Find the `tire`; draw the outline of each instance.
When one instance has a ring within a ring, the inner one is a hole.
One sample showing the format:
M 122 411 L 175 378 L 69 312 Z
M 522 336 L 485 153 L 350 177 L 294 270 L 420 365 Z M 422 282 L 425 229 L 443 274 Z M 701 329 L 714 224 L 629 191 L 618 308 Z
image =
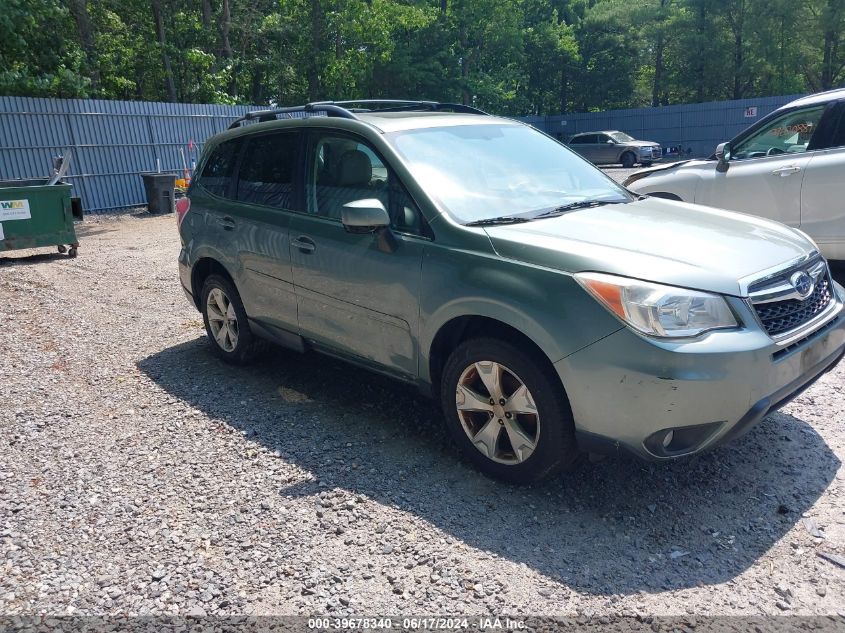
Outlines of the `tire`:
M 552 476 L 578 457 L 572 414 L 564 392 L 546 362 L 503 340 L 492 338 L 479 338 L 462 342 L 450 355 L 443 369 L 441 383 L 441 403 L 449 429 L 465 457 L 486 475 L 515 483 L 525 484 Z M 500 376 L 499 405 L 490 405 L 491 390 L 486 387 L 494 375 Z M 522 443 L 518 448 L 510 438 Z M 528 413 L 525 409 L 532 409 L 537 413 Z M 459 400 L 464 403 L 459 411 Z
M 633 167 L 635 163 L 636 159 L 633 153 L 629 152 L 625 152 L 621 157 L 621 162 L 623 167 L 629 169 Z
M 219 275 L 212 274 L 203 282 L 200 305 L 207 336 L 216 354 L 225 362 L 236 365 L 245 365 L 256 359 L 264 349 L 263 341 L 254 336 L 249 326 L 248 319 L 239 294 L 233 284 L 227 279 Z

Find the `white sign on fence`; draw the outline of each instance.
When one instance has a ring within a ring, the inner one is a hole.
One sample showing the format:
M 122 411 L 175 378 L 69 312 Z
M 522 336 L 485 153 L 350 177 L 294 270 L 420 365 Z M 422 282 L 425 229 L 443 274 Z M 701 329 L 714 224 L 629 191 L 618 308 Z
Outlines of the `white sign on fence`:
M 758 110 L 757 106 L 751 106 L 745 108 L 745 112 L 744 114 L 745 118 L 753 118 L 757 117 L 758 111 Z

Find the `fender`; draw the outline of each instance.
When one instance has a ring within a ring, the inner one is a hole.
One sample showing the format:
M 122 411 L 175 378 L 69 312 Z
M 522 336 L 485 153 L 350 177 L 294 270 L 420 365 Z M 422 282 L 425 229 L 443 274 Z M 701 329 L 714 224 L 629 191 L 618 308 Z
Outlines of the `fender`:
M 513 260 L 480 254 L 468 261 L 464 252 L 458 268 L 453 254 L 432 248 L 424 259 L 423 284 L 420 291 L 419 362 L 418 371 L 421 382 L 431 382 L 430 361 L 432 345 L 442 327 L 459 317 L 480 317 L 496 321 L 516 330 L 536 344 L 553 363 L 621 328 L 619 322 L 586 293 L 569 274 Z

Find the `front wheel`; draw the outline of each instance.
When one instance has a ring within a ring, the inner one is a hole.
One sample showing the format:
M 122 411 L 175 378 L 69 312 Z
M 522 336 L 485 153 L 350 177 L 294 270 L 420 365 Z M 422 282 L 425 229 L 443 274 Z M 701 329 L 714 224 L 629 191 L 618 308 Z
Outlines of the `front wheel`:
M 634 154 L 630 152 L 627 152 L 622 155 L 621 160 L 623 167 L 629 169 L 633 167 L 635 163 L 635 158 Z
M 549 477 L 576 459 L 578 453 L 571 412 L 563 390 L 549 368 L 539 359 L 504 341 L 496 339 L 473 339 L 460 344 L 447 359 L 442 376 L 441 403 L 451 432 L 465 456 L 486 474 L 516 483 L 527 483 Z
M 210 275 L 204 282 L 201 293 L 201 306 L 206 332 L 218 356 L 228 363 L 241 365 L 251 362 L 261 352 L 261 345 L 250 329 L 247 316 L 237 290 L 230 281 L 219 275 Z

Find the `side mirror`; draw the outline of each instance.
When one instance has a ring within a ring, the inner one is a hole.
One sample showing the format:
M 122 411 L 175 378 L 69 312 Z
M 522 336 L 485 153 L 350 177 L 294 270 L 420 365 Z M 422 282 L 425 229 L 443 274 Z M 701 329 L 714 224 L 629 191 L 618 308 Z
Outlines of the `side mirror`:
M 341 221 L 347 231 L 357 233 L 369 233 L 388 227 L 390 223 L 389 215 L 381 201 L 377 199 L 362 199 L 344 204 L 341 213 Z
M 725 172 L 728 170 L 731 153 L 730 142 L 725 142 L 718 145 L 714 154 L 718 161 L 717 167 L 717 171 L 721 172 Z
M 615 143 L 616 142 L 610 139 L 605 142 L 610 145 L 614 145 Z
M 398 241 L 389 227 L 390 223 L 389 215 L 384 206 L 378 199 L 363 199 L 346 203 L 341 210 L 341 220 L 344 227 L 347 232 L 356 234 L 377 233 L 378 237 L 378 247 L 382 252 L 393 253 L 398 247 Z

